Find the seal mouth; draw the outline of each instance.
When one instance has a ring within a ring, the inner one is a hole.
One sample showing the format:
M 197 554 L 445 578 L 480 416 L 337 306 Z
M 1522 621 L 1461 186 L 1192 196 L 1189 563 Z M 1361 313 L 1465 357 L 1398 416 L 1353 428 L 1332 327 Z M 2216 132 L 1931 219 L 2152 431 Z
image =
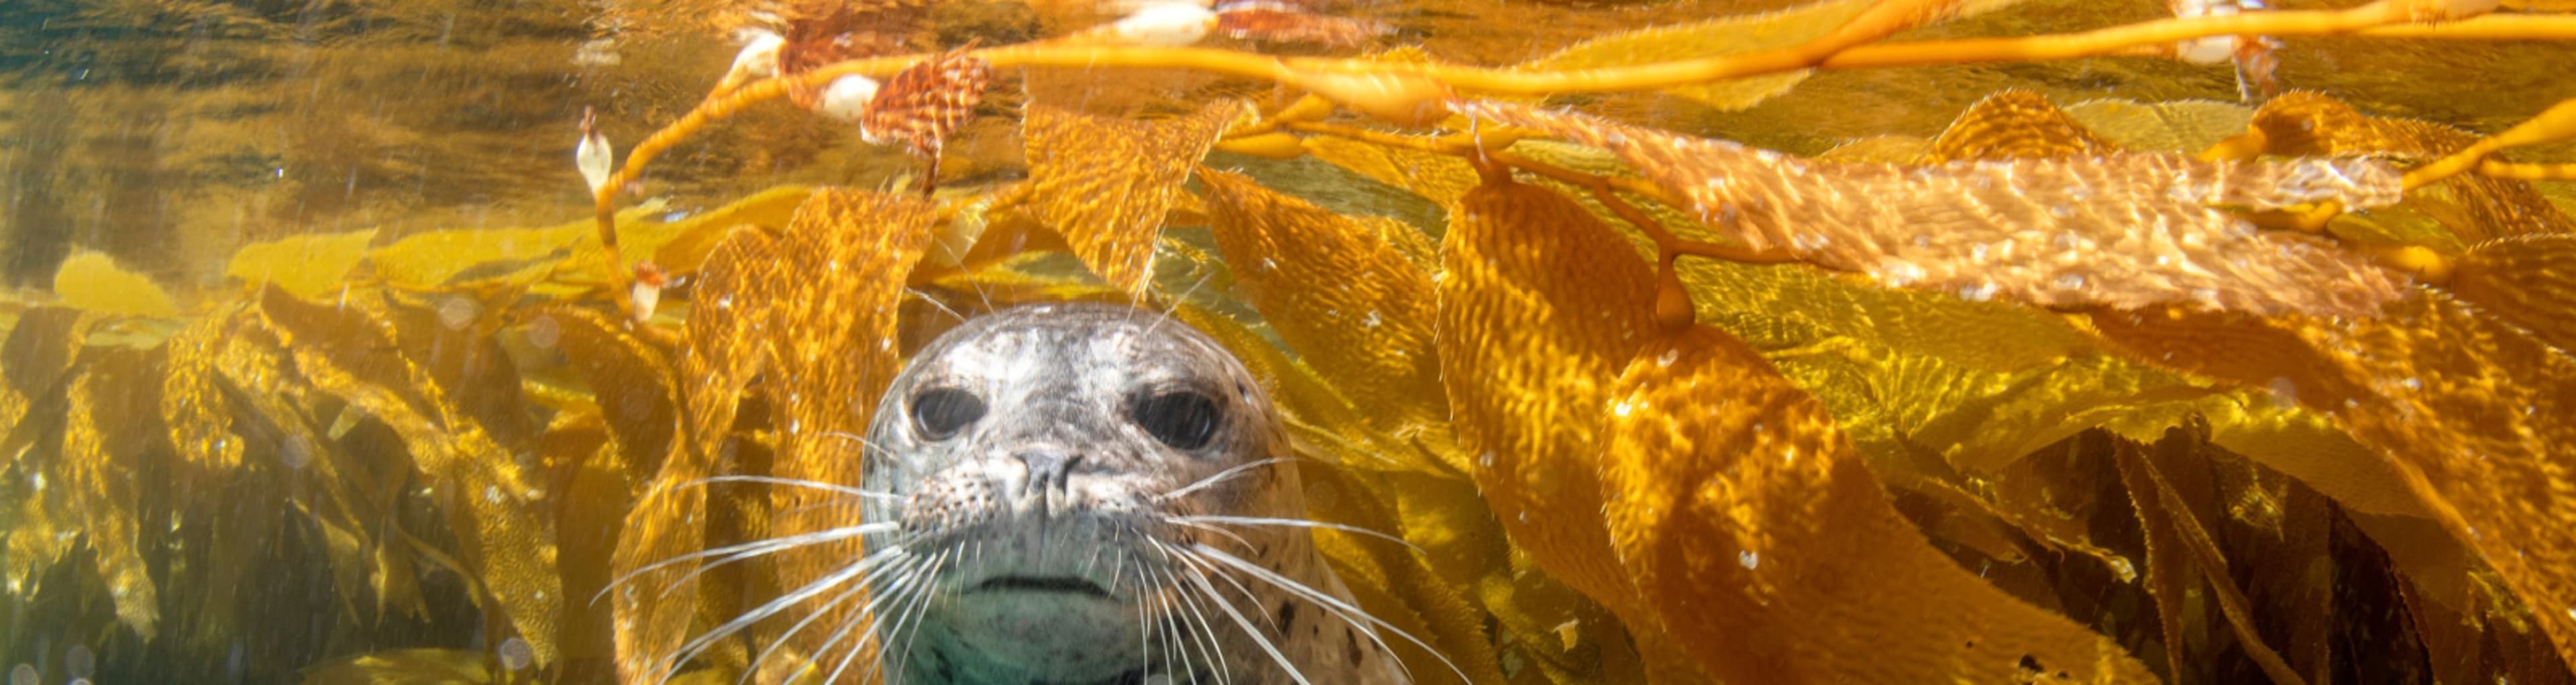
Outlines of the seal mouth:
M 1112 595 L 1106 589 L 1091 581 L 1072 576 L 1025 576 L 1007 575 L 987 579 L 970 588 L 969 592 L 1001 591 L 1081 594 L 1101 599 L 1111 599 Z

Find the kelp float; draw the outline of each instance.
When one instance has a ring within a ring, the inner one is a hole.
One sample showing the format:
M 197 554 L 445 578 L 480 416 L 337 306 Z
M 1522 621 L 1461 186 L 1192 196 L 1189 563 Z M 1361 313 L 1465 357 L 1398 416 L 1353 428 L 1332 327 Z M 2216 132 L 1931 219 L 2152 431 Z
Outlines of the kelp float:
M 1752 107 L 1821 70 L 2220 53 L 2259 98 L 2277 36 L 2479 41 L 2576 39 L 2563 3 L 2381 2 L 2346 9 L 2216 12 L 2061 34 L 1909 39 L 1960 17 L 2017 11 L 2012 1 L 1824 2 L 1597 38 L 1509 69 L 1450 64 L 1419 48 L 1345 57 L 1271 56 L 1251 48 L 1342 51 L 1393 41 L 1376 23 L 1277 6 L 1161 7 L 1047 41 L 925 52 L 929 11 L 910 3 L 788 5 L 696 110 L 627 151 L 586 126 L 576 162 L 598 201 L 595 221 L 509 231 L 303 237 L 241 249 L 227 271 L 246 288 L 189 310 L 99 255 L 64 264 L 53 303 L 12 310 L 0 395 L 12 649 L 73 645 L 138 673 L 302 675 L 307 682 L 799 682 L 872 658 L 860 641 L 786 621 L 730 623 L 861 554 L 855 540 L 784 548 L 759 544 L 854 518 L 852 502 L 785 482 L 854 483 L 866 413 L 910 347 L 974 311 L 1042 298 L 1140 301 L 1223 338 L 1275 386 L 1303 448 L 1316 520 L 1400 536 L 1409 547 L 1329 528 L 1314 533 L 1369 611 L 1447 657 L 1392 639 L 1423 679 L 1526 683 L 1861 682 L 2566 682 L 2576 631 L 2576 237 L 2539 182 L 2576 178 L 2576 168 L 2496 155 L 2576 134 L 2576 103 L 2533 103 L 2527 122 L 2491 136 L 2364 112 L 2324 94 L 2288 91 L 2250 107 L 2204 102 L 2067 104 L 2008 90 L 1968 108 L 1936 138 L 1877 137 L 1804 158 L 1568 106 L 1584 94 L 1655 92 L 1725 110 Z M 659 152 L 735 112 L 776 98 L 843 120 L 925 162 L 900 189 L 778 188 L 672 222 L 618 200 Z M 1288 187 L 1276 167 L 1317 161 L 1388 185 L 1446 218 L 1424 226 Z M 944 141 L 994 117 L 1017 124 L 1026 171 L 1007 182 L 941 176 Z M 1048 98 L 1051 81 L 1099 89 L 1128 69 L 1203 73 L 1198 98 L 1123 108 Z M 1185 47 L 1213 34 L 1251 41 L 1237 49 Z M 280 606 L 315 622 L 278 628 Z

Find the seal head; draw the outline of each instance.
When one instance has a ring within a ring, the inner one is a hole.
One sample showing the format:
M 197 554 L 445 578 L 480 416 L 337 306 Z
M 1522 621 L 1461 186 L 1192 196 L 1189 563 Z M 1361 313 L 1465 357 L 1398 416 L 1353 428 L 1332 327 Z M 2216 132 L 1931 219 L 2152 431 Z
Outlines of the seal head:
M 1017 307 L 970 320 L 927 345 L 896 380 L 879 405 L 868 437 L 864 488 L 885 495 L 867 506 L 868 523 L 893 522 L 893 530 L 869 536 L 870 555 L 895 554 L 902 570 L 878 581 L 876 642 L 888 671 L 904 682 L 995 683 L 1296 682 L 1382 683 L 1402 680 L 1385 650 L 1299 525 L 1306 513 L 1282 424 L 1261 384 L 1223 347 L 1177 320 L 1125 306 L 1065 303 Z

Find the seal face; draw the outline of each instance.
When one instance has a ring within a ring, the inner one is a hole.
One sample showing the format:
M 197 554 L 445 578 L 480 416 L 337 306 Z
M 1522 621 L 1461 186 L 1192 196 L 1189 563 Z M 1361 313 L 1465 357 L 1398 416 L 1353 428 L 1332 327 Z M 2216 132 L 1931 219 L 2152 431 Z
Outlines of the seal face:
M 864 488 L 880 495 L 865 507 L 867 524 L 892 524 L 867 537 L 871 561 L 880 562 L 872 626 L 885 673 L 903 683 L 1397 683 L 1405 680 L 1377 633 L 1312 546 L 1285 432 L 1265 391 L 1239 361 L 1202 333 L 1159 314 L 1117 305 L 1063 303 L 1019 307 L 973 319 L 935 340 L 917 355 L 880 402 L 867 440 Z

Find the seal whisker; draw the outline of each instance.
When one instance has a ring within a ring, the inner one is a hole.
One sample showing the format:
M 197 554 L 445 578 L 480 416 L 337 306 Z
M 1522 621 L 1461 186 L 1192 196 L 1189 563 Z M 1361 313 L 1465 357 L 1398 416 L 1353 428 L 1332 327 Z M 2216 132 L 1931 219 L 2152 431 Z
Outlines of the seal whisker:
M 1230 538 L 1248 549 L 1253 547 L 1252 543 L 1235 532 L 1206 523 L 1194 521 L 1188 521 L 1166 516 L 1164 520 L 1174 525 L 1209 532 Z
M 945 313 L 962 321 L 968 317 L 936 298 L 932 297 L 925 291 L 915 288 L 904 288 L 904 294 L 916 297 L 940 310 Z
M 749 662 L 737 684 L 747 683 L 769 657 L 796 635 L 840 605 L 861 593 L 871 592 L 871 582 L 887 571 L 908 568 L 912 563 L 894 563 L 880 567 L 832 598 L 776 637 Z M 818 648 L 819 652 L 828 652 L 859 617 L 871 615 L 879 595 L 872 593 L 861 603 L 859 611 L 843 621 L 840 630 Z M 864 644 L 867 639 L 863 636 L 859 644 Z
M 902 646 L 894 650 L 894 657 L 883 664 L 890 673 L 909 673 L 911 646 L 919 636 L 921 624 L 931 601 L 940 589 L 936 582 L 938 573 L 963 548 L 954 548 L 942 552 L 927 571 L 911 605 L 904 610 L 897 623 L 887 635 L 881 645 L 892 645 L 899 636 L 902 640 Z M 845 657 L 843 665 L 835 668 L 833 675 L 824 682 L 837 682 L 842 670 L 847 665 Z
M 1461 668 L 1424 640 L 1347 602 L 1293 579 L 1203 544 L 1193 547 L 1199 557 L 1229 566 L 1256 580 L 1261 580 L 1295 596 L 1306 599 L 1349 623 L 1378 644 L 1381 650 L 1389 649 L 1378 633 L 1378 627 L 1391 632 L 1438 658 L 1464 682 L 1471 681 Z M 1398 666 L 1405 669 L 1410 679 L 1410 669 L 1399 661 Z
M 1294 663 L 1282 653 L 1276 644 L 1247 618 L 1231 602 L 1218 599 L 1215 603 L 1221 611 L 1237 623 L 1248 637 L 1288 673 L 1292 680 L 1300 685 L 1314 685 Z M 1186 562 L 1180 568 L 1189 572 L 1189 579 L 1213 599 L 1219 594 L 1207 573 Z M 1177 550 L 1157 542 L 1155 547 L 1163 549 L 1170 558 L 1185 560 L 1193 556 L 1184 550 Z
M 908 577 L 918 567 L 923 567 L 919 556 L 903 556 L 873 570 L 838 595 L 833 595 L 804 619 L 769 643 L 768 649 L 760 649 L 760 657 L 752 657 L 752 667 L 744 672 L 744 677 L 748 677 L 760 667 L 760 662 L 768 662 L 770 654 L 820 618 L 862 592 L 866 592 L 866 599 L 858 602 L 858 612 L 840 621 L 840 626 L 808 657 L 824 657 L 863 618 L 867 618 L 871 631 L 860 633 L 860 639 L 850 644 L 850 649 L 859 649 L 867 644 L 873 633 L 877 615 L 882 615 L 877 605 L 897 589 L 889 582 L 878 586 L 878 579 L 886 579 L 886 574 L 894 574 L 894 579 Z M 866 564 L 866 559 L 861 559 L 854 564 Z
M 1224 480 L 1241 474 L 1255 468 L 1291 461 L 1289 457 L 1274 457 L 1249 462 L 1231 467 L 1174 490 L 1156 496 L 1152 499 L 1157 502 L 1168 501 L 1214 485 Z
M 664 596 L 681 585 L 714 567 L 797 547 L 898 530 L 899 523 L 869 523 L 798 535 L 771 538 L 679 555 L 652 563 L 624 574 L 608 583 L 591 600 L 594 604 L 621 585 L 647 573 L 689 561 L 721 556 L 725 558 L 693 570 L 670 583 L 663 591 Z
M 885 660 L 886 642 L 878 639 L 877 628 L 884 623 L 887 609 L 892 605 L 899 605 L 909 600 L 920 580 L 935 569 L 936 562 L 919 561 L 915 556 L 916 561 L 872 594 L 862 611 L 844 619 L 834 633 L 817 649 L 816 657 L 824 657 L 843 639 L 847 637 L 864 622 L 866 628 L 837 663 L 827 683 L 836 681 L 842 671 L 860 654 L 871 652 L 867 648 L 873 639 L 876 648 L 871 655 L 867 668 L 882 673 Z
M 863 498 L 896 501 L 902 500 L 903 496 L 817 481 L 766 476 L 742 475 L 726 475 L 701 478 L 681 483 L 674 487 L 699 487 L 719 483 L 753 483 L 794 486 L 829 491 Z
M 1158 318 L 1148 324 L 1145 329 L 1144 334 L 1148 336 L 1152 335 L 1162 323 L 1173 319 L 1177 310 L 1187 302 L 1189 297 L 1206 284 L 1215 273 L 1211 271 L 1202 273 L 1198 279 L 1181 293 L 1173 297 L 1169 305 L 1159 314 Z
M 932 600 L 939 589 L 937 580 L 947 567 L 946 562 L 960 549 L 952 547 L 935 560 L 916 570 L 900 581 L 899 600 L 889 607 L 893 614 L 892 620 L 872 625 L 887 625 L 885 632 L 876 635 L 879 653 L 862 676 L 861 681 L 888 680 L 899 678 L 898 671 L 904 664 L 896 660 L 905 656 L 905 650 L 891 650 L 895 638 L 902 635 L 909 621 L 917 621 L 921 616 L 918 612 Z M 841 668 L 836 668 L 829 683 L 837 680 Z M 888 651 L 897 652 L 892 656 L 885 656 Z M 915 623 L 910 627 L 917 631 L 919 626 Z
M 1158 629 L 1167 674 L 1191 671 L 1188 637 L 1195 637 L 1180 628 L 1178 611 L 1169 593 L 1158 593 L 1153 596 L 1153 603 L 1147 606 L 1153 611 L 1145 625 Z
M 1212 563 L 1187 549 L 1164 543 L 1155 543 L 1166 550 L 1166 554 L 1191 567 L 1214 572 L 1214 578 L 1225 582 L 1232 587 L 1253 606 L 1260 607 L 1263 603 L 1257 594 L 1230 574 L 1224 573 Z M 1277 620 L 1266 611 L 1261 612 L 1264 622 L 1275 628 L 1279 628 Z M 1193 547 L 1211 549 L 1205 545 L 1193 543 Z
M 825 431 L 818 434 L 828 437 L 845 439 L 856 442 L 866 449 L 882 452 L 884 448 L 862 436 L 842 431 Z M 899 497 L 889 496 L 890 498 L 899 499 Z
M 1224 651 L 1218 647 L 1219 640 L 1215 633 L 1214 628 L 1198 598 L 1187 593 L 1176 593 L 1181 601 L 1186 603 L 1195 620 L 1196 626 L 1204 637 L 1202 644 L 1202 654 L 1211 658 L 1217 666 L 1217 679 L 1220 685 L 1230 685 L 1233 673 Z M 1189 669 L 1195 679 L 1196 669 Z M 1215 598 L 1209 598 L 1213 601 L 1222 601 Z
M 1419 553 L 1426 553 L 1423 549 L 1397 536 L 1373 530 L 1348 525 L 1301 519 L 1199 515 L 1165 516 L 1168 521 L 1184 525 L 1195 523 L 1204 524 L 1226 524 L 1256 526 L 1273 526 L 1328 529 L 1362 535 L 1390 541 Z
M 1144 593 L 1141 580 L 1137 596 L 1138 609 L 1143 619 L 1137 622 L 1139 645 L 1140 673 L 1148 675 L 1153 673 L 1153 653 L 1156 647 L 1157 622 L 1162 619 L 1157 618 L 1155 605 L 1149 602 L 1149 597 L 1159 600 L 1161 593 Z M 1114 570 L 1111 588 L 1115 590 L 1116 577 Z M 1163 643 L 1168 654 L 1169 641 L 1167 636 Z
M 720 640 L 735 634 L 758 622 L 844 583 L 861 576 L 880 563 L 869 563 L 878 556 L 872 554 L 869 559 L 864 559 L 750 610 L 683 644 L 680 649 L 663 667 L 664 682 L 681 666 Z

